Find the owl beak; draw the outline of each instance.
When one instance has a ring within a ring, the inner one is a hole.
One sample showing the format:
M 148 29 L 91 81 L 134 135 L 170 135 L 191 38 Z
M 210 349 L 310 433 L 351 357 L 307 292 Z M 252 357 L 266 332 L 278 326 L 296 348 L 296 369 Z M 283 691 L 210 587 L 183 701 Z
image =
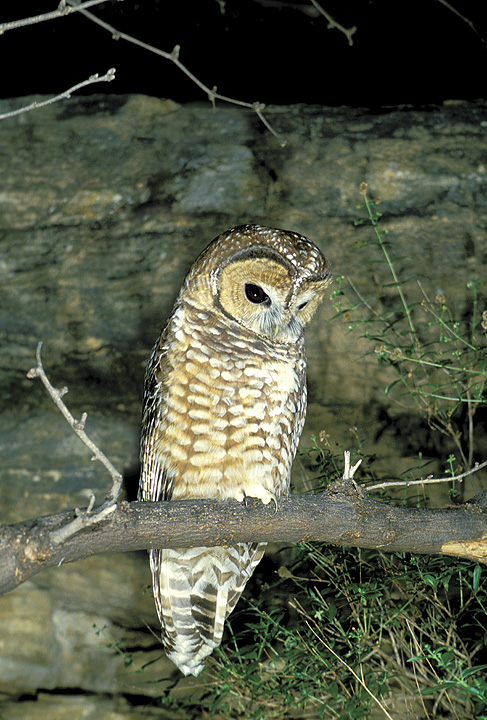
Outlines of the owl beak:
M 280 325 L 276 325 L 274 328 L 274 337 L 277 337 L 278 334 L 281 326 Z

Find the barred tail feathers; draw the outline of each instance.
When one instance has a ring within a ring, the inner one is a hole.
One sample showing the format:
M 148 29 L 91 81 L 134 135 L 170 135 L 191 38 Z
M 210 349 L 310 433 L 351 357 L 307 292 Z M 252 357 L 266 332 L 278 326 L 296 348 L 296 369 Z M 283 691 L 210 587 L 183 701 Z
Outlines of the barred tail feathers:
M 162 629 L 164 646 L 168 656 L 185 675 L 191 674 L 197 676 L 204 667 L 204 661 L 221 642 L 225 620 L 234 608 L 246 584 L 265 551 L 266 543 L 245 544 L 240 543 L 233 547 L 208 547 L 177 549 L 151 550 L 150 557 L 155 603 Z

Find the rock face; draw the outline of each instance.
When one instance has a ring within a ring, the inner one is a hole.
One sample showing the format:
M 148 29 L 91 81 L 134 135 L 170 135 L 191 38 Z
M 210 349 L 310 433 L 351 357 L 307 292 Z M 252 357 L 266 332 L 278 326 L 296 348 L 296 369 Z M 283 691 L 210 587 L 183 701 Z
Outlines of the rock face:
M 85 503 L 89 489 L 101 495 L 109 483 L 51 405 L 40 385 L 25 378 L 35 361 L 35 346 L 42 339 L 44 364 L 54 384 L 70 386 L 67 401 L 75 415 L 89 410 L 87 430 L 116 465 L 135 477 L 143 367 L 193 258 L 221 231 L 249 221 L 298 231 L 312 238 L 332 262 L 335 276 L 347 276 L 364 297 L 383 295 L 390 278 L 371 248 L 357 249 L 373 233 L 369 226 L 358 227 L 361 182 L 367 182 L 372 196 L 380 196 L 384 225 L 401 273 L 419 279 L 431 295 L 442 290 L 461 312 L 467 302 L 466 283 L 474 277 L 487 278 L 487 109 L 485 105 L 452 105 L 425 110 L 393 110 L 379 115 L 361 109 L 294 106 L 268 109 L 267 118 L 287 143 L 283 149 L 253 113 L 234 108 L 180 107 L 171 101 L 139 96 L 115 97 L 78 97 L 0 123 L 2 169 L 0 187 L 0 366 L 1 386 L 0 447 L 2 459 L 0 522 L 8 523 Z M 43 573 L 0 600 L 0 693 L 2 718 L 78 717 L 79 692 L 92 693 L 84 711 L 94 702 L 93 718 L 126 718 L 135 712 L 123 700 L 108 702 L 107 695 L 159 695 L 162 687 L 150 681 L 171 675 L 172 667 L 163 659 L 139 673 L 138 669 L 163 653 L 145 628 L 146 622 L 156 627 L 151 597 L 142 590 L 150 581 L 145 553 L 89 560 Z M 374 435 L 382 432 L 379 419 L 388 406 L 383 392 L 388 376 L 373 358 L 363 357 L 371 348 L 351 333 L 328 302 L 308 333 L 310 406 L 305 438 L 324 429 L 332 439 L 349 444 L 348 427 L 356 425 L 374 450 Z M 396 436 L 394 449 L 381 450 L 386 460 L 408 454 Z M 25 99 L 0 102 L 0 113 L 31 100 Z M 65 702 L 48 692 L 54 689 L 74 692 Z M 127 645 L 132 649 L 130 668 L 125 667 Z M 17 706 L 14 699 L 28 695 L 32 699 Z M 413 298 L 420 292 L 410 283 Z

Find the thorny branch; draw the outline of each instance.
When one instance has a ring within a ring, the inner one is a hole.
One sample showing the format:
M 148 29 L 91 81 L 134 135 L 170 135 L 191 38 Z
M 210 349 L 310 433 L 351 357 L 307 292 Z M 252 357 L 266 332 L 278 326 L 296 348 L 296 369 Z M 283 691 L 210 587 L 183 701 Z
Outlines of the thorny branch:
M 219 100 L 251 109 L 255 112 L 261 121 L 283 147 L 287 144 L 273 128 L 263 114 L 265 104 L 258 102 L 250 103 L 225 96 L 218 93 L 215 86 L 211 89 L 204 84 L 179 61 L 180 46 L 176 45 L 171 53 L 165 52 L 116 29 L 91 13 L 88 8 L 105 3 L 108 0 L 60 0 L 57 10 L 10 22 L 0 23 L 0 35 L 10 30 L 54 19 L 78 12 L 111 33 L 113 39 L 123 39 L 142 48 L 154 53 L 172 62 L 198 86 L 206 93 L 210 101 L 214 106 L 215 100 Z M 0 120 L 22 112 L 26 112 L 63 99 L 69 98 L 71 92 L 93 82 L 108 81 L 114 78 L 106 76 L 115 71 L 110 70 L 103 78 L 98 79 L 97 75 L 92 76 L 89 80 L 68 90 L 60 95 L 43 103 L 35 103 L 27 108 L 0 116 Z M 337 29 L 345 35 L 350 46 L 353 45 L 353 36 L 357 29 L 356 25 L 347 29 L 338 22 L 315 0 L 309 0 L 317 11 L 327 19 L 329 29 Z M 446 7 L 464 20 L 479 37 L 484 45 L 485 43 L 471 21 L 462 15 L 445 0 L 438 0 Z

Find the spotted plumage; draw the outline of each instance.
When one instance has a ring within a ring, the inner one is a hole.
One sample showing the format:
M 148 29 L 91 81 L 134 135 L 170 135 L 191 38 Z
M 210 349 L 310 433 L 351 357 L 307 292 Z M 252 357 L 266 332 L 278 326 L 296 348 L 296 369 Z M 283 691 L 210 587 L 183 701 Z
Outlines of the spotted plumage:
M 183 284 L 171 316 L 152 353 L 146 373 L 141 446 L 142 469 L 139 496 L 142 500 L 165 500 L 189 498 L 243 499 L 247 496 L 259 497 L 265 504 L 288 493 L 291 467 L 306 415 L 306 361 L 302 329 L 314 313 L 332 276 L 328 264 L 314 243 L 295 233 L 258 226 L 248 225 L 232 229 L 216 238 L 195 261 Z M 166 652 L 184 674 L 198 675 L 208 654 L 221 642 L 224 623 L 265 551 L 265 543 L 239 544 L 230 548 L 161 549 L 149 551 L 154 595 Z

